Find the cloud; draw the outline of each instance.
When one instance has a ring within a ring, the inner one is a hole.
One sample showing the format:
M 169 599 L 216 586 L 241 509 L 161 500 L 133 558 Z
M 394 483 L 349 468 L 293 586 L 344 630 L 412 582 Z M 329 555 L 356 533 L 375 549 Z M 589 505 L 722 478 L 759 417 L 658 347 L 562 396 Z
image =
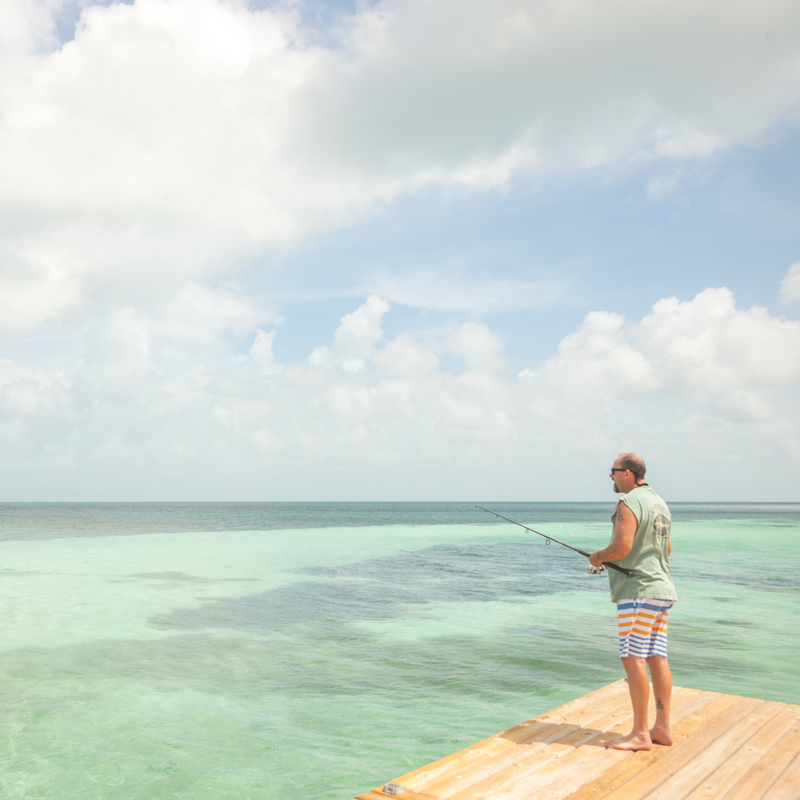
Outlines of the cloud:
M 341 323 L 335 332 L 333 346 L 322 345 L 314 349 L 308 363 L 314 367 L 328 368 L 335 365 L 350 373 L 362 371 L 365 366 L 365 360 L 373 354 L 376 345 L 383 337 L 382 323 L 383 317 L 389 310 L 389 303 L 375 294 L 355 311 L 341 319 Z
M 487 325 L 477 322 L 469 322 L 461 325 L 451 332 L 446 341 L 445 347 L 449 351 L 462 357 L 468 368 L 492 372 L 501 370 L 504 366 L 503 351 L 504 346 L 502 341 Z
M 770 391 L 792 385 L 800 375 L 800 323 L 770 317 L 765 309 L 756 307 L 746 310 L 737 310 L 732 293 L 725 288 L 704 290 L 690 302 L 682 303 L 675 298 L 662 300 L 654 306 L 653 313 L 642 320 L 643 347 L 658 359 L 664 382 L 668 380 L 676 392 L 708 393 L 720 398 L 731 398 L 741 393 L 754 397 Z
M 252 360 L 252 362 L 262 375 L 271 375 L 280 372 L 281 367 L 273 351 L 273 344 L 277 331 L 275 330 L 268 332 L 258 329 L 256 332 L 256 338 L 249 350 L 249 355 Z
M 502 339 L 484 323 L 470 322 L 415 337 L 404 331 L 386 340 L 383 326 L 390 304 L 374 295 L 342 319 L 338 328 L 303 361 L 281 363 L 273 350 L 281 329 L 260 327 L 264 319 L 251 306 L 240 327 L 224 311 L 247 301 L 228 288 L 220 293 L 228 348 L 165 325 L 166 308 L 181 307 L 185 294 L 169 299 L 157 313 L 119 307 L 86 331 L 82 361 L 56 371 L 30 369 L 7 359 L 0 362 L 1 450 L 9 486 L 34 495 L 44 472 L 79 484 L 84 497 L 194 498 L 341 499 L 587 496 L 610 457 L 627 449 L 640 450 L 672 479 L 672 496 L 793 498 L 800 443 L 797 391 L 800 386 L 800 323 L 772 317 L 762 308 L 738 309 L 729 290 L 714 287 L 687 301 L 665 297 L 640 321 L 604 311 L 591 312 L 550 357 L 513 375 L 504 362 Z M 685 465 L 711 470 L 700 491 Z M 773 467 L 764 473 L 741 469 L 742 464 L 767 463 Z M 218 290 L 195 286 L 193 295 L 201 297 Z
M 243 335 L 249 333 L 256 327 L 267 322 L 279 322 L 280 318 L 271 310 L 262 307 L 250 299 L 223 288 L 212 288 L 192 282 L 184 286 L 179 293 L 165 304 L 160 325 L 162 332 L 177 343 L 186 344 L 211 344 L 228 332 Z
M 394 379 L 423 380 L 434 375 L 438 371 L 439 363 L 439 357 L 430 347 L 420 343 L 406 335 L 401 334 L 376 353 L 373 360 L 381 375 Z
M 790 303 L 800 301 L 800 262 L 796 262 L 790 266 L 781 284 L 780 295 L 783 302 Z
M 447 311 L 466 311 L 486 313 L 493 311 L 508 312 L 512 310 L 550 306 L 563 301 L 570 292 L 575 293 L 576 289 L 567 279 L 533 280 L 510 279 L 501 274 L 489 275 L 470 274 L 467 270 L 441 266 L 437 269 L 414 269 L 394 274 L 387 271 L 378 272 L 369 282 L 369 287 L 392 301 L 408 306 Z
M 677 409 L 689 409 L 707 419 L 769 427 L 778 419 L 787 420 L 796 417 L 790 407 L 793 388 L 800 384 L 800 323 L 772 317 L 763 308 L 737 309 L 732 293 L 724 288 L 705 290 L 690 301 L 681 302 L 675 297 L 660 300 L 639 323 L 629 322 L 619 315 L 602 312 L 590 312 L 579 330 L 563 339 L 556 355 L 543 364 L 540 381 L 551 398 L 551 414 L 569 409 L 576 415 L 585 415 L 587 406 L 600 403 L 630 408 L 634 419 L 646 408 L 660 417 L 673 414 Z
M 752 142 L 773 125 L 797 123 L 799 23 L 792 4 L 779 0 L 733 7 L 719 0 L 650 5 L 628 0 L 568 4 L 530 0 L 382 0 L 338 21 L 330 46 L 305 27 L 290 5 L 254 10 L 235 0 L 147 0 L 84 7 L 73 40 L 57 47 L 54 21 L 61 3 L 5 0 L 0 97 L 0 290 L 8 302 L 1 326 L 11 334 L 130 296 L 172 297 L 186 281 L 203 282 L 231 274 L 259 254 L 378 213 L 398 197 L 428 187 L 459 187 L 471 192 L 500 190 L 519 171 L 582 170 L 653 162 L 659 175 L 672 174 L 664 165 L 691 163 L 740 142 Z M 650 189 L 657 196 L 664 178 L 656 178 Z

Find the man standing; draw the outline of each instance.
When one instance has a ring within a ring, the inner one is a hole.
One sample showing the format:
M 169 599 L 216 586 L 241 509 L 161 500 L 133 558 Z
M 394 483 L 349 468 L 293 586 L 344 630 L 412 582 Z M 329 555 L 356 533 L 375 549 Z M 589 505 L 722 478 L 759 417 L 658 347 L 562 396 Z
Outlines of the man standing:
M 607 742 L 606 747 L 623 750 L 650 750 L 653 743 L 670 746 L 673 742 L 670 726 L 672 679 L 667 657 L 667 614 L 677 598 L 669 567 L 671 516 L 665 503 L 644 480 L 646 468 L 642 459 L 633 453 L 619 455 L 610 471 L 615 493 L 623 494 L 612 517 L 613 535 L 611 543 L 603 549 L 592 553 L 589 559 L 592 566 L 599 567 L 605 562 L 613 562 L 633 572 L 633 577 L 609 569 L 611 596 L 617 607 L 620 642 L 620 656 L 626 672 L 633 710 L 633 728 L 630 734 Z M 652 679 L 656 708 L 656 721 L 651 730 L 648 723 L 649 683 L 648 666 Z

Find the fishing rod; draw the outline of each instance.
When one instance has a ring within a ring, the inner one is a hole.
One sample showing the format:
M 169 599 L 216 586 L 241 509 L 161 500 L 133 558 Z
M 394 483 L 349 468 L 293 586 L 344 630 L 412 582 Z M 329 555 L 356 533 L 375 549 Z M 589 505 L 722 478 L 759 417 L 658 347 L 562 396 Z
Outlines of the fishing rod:
M 523 528 L 527 531 L 537 534 L 545 538 L 547 544 L 553 541 L 578 553 L 585 557 L 589 557 L 590 553 L 559 540 L 551 536 L 547 535 L 497 513 L 476 505 L 475 507 L 487 513 Z M 611 562 L 604 562 L 603 566 L 609 568 L 613 569 L 624 574 L 629 577 L 633 577 L 636 574 L 632 571 L 621 567 Z M 596 569 L 591 564 L 590 569 Z

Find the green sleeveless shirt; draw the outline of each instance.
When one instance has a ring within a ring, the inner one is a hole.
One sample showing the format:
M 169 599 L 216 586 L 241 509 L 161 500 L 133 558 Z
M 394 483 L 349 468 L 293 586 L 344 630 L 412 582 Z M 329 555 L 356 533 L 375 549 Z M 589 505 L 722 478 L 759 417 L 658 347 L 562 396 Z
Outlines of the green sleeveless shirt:
M 624 495 L 621 500 L 634 514 L 638 522 L 632 548 L 629 554 L 615 563 L 636 573 L 633 578 L 613 570 L 608 571 L 613 603 L 628 599 L 654 599 L 677 600 L 677 595 L 670 573 L 668 549 L 671 526 L 671 515 L 665 502 L 648 486 L 640 486 Z M 617 515 L 616 509 L 611 519 L 615 523 Z

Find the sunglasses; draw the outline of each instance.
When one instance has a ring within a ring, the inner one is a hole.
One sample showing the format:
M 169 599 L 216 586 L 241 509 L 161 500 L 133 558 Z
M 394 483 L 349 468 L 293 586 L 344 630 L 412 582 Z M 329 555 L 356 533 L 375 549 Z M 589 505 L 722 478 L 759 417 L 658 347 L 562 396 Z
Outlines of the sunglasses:
M 623 472 L 628 471 L 627 468 L 614 468 L 612 467 L 610 471 L 611 471 L 612 475 L 615 472 Z

